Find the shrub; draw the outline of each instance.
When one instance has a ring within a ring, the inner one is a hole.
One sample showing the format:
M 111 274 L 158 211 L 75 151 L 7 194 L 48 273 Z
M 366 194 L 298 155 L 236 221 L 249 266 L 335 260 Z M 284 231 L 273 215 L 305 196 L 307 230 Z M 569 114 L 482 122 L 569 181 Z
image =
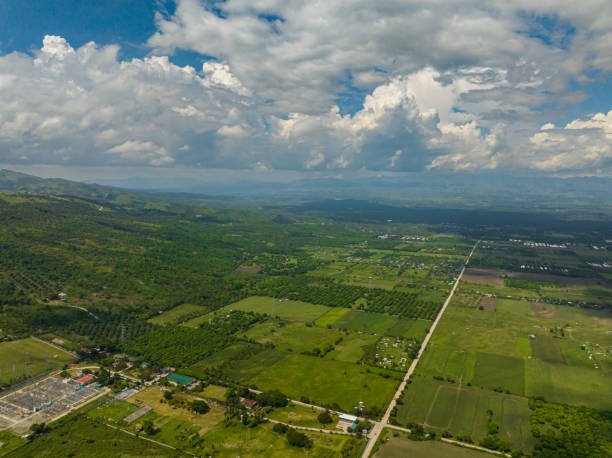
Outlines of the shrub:
M 329 424 L 333 422 L 333 419 L 331 415 L 326 411 L 321 413 L 318 416 L 318 421 L 323 424 Z
M 284 434 L 287 432 L 288 428 L 285 424 L 280 423 L 276 423 L 273 427 L 273 431 L 280 434 Z

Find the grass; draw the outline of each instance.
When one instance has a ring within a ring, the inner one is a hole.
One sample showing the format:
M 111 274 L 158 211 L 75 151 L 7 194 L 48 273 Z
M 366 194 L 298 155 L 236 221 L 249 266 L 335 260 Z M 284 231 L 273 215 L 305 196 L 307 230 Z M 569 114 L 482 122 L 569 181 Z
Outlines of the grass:
M 505 299 L 499 299 L 496 306 L 496 311 L 502 313 L 510 313 L 518 315 L 528 315 L 531 313 L 531 309 L 530 302 L 526 301 L 520 301 Z
M 86 415 L 63 423 L 19 449 L 19 456 L 46 457 L 73 456 L 85 456 L 95 457 L 154 456 L 158 457 L 165 456 L 184 456 L 179 452 L 135 437 L 90 419 Z
M 180 323 L 188 318 L 193 318 L 194 315 L 202 315 L 208 312 L 208 307 L 190 304 L 182 304 L 164 312 L 148 320 L 151 323 L 161 325 L 176 324 Z
M 565 363 L 564 357 L 557 339 L 547 335 L 538 335 L 535 339 L 531 339 L 531 343 L 532 353 L 534 357 L 544 361 L 556 363 Z
M 112 421 L 117 423 L 121 423 L 125 417 L 138 409 L 138 407 L 128 402 L 111 398 L 106 402 L 87 412 L 87 415 L 92 418 L 101 419 L 107 421 Z
M 161 417 L 156 420 L 156 424 L 159 424 L 163 430 L 163 425 L 167 424 L 170 419 L 174 419 L 189 423 L 196 426 L 201 435 L 212 428 L 224 419 L 224 410 L 219 407 L 211 405 L 210 411 L 205 414 L 198 414 L 186 409 L 174 406 L 166 402 L 161 402 L 163 399 L 163 392 L 159 387 L 153 386 L 141 391 L 129 398 L 128 402 L 141 407 L 145 405 L 152 407 L 155 413 Z M 174 396 L 180 396 L 179 393 Z
M 386 437 L 383 441 L 373 457 L 378 458 L 395 458 L 399 457 L 426 458 L 446 458 L 450 457 L 457 458 L 484 458 L 492 456 L 487 453 L 467 448 L 457 446 L 438 441 L 412 441 L 403 433 L 386 429 Z
M 293 399 L 299 399 L 305 395 L 318 405 L 330 405 L 337 403 L 344 411 L 351 411 L 362 400 L 367 407 L 378 406 L 382 407 L 389 402 L 399 382 L 392 378 L 385 378 L 378 374 L 386 372 L 349 363 L 296 354 L 290 354 L 272 366 L 261 371 L 249 381 L 262 390 L 279 389 Z
M 273 432 L 271 424 L 261 424 L 254 428 L 247 428 L 234 421 L 229 424 L 222 423 L 203 436 L 204 453 L 199 454 L 203 456 L 209 456 L 233 458 L 239 456 L 243 458 L 250 457 L 254 458 L 265 457 L 277 458 L 314 456 L 324 458 L 328 458 L 340 456 L 341 451 L 347 442 L 356 441 L 353 437 L 338 435 L 332 435 L 313 432 L 306 433 L 313 441 L 313 449 L 309 450 L 290 446 L 284 436 Z M 353 448 L 360 450 L 359 446 Z M 353 458 L 357 455 L 349 455 Z
M 322 328 L 315 326 L 306 326 L 302 324 L 294 323 L 286 324 L 273 321 L 268 321 L 256 325 L 247 331 L 245 334 L 248 339 L 252 339 L 262 344 L 269 343 L 273 343 L 279 350 L 288 350 L 297 352 L 308 351 L 318 348 L 322 350 L 327 345 L 332 345 L 344 335 L 339 330 Z
M 238 310 L 255 312 L 275 316 L 293 321 L 308 322 L 313 322 L 328 311 L 329 307 L 299 301 L 274 299 L 269 297 L 261 296 L 253 296 L 229 305 L 216 312 L 217 313 L 223 313 L 228 310 Z
M 525 393 L 525 363 L 523 359 L 480 352 L 477 355 L 474 371 L 474 376 L 471 381 L 473 385 L 479 386 L 484 388 L 493 389 L 499 388 L 512 393 L 522 395 Z
M 534 444 L 529 421 L 529 410 L 526 398 L 491 391 L 463 385 L 460 389 L 458 385 L 417 376 L 405 391 L 398 412 L 398 420 L 403 424 L 412 421 L 425 425 L 441 432 L 447 430 L 454 435 L 470 436 L 474 441 L 480 441 L 488 432 L 488 411 L 493 411 L 493 419 L 500 427 L 500 436 L 508 440 L 515 449 L 531 450 Z
M 74 360 L 74 357 L 68 353 L 46 344 L 28 337 L 27 339 L 0 343 L 0 364 L 1 382 L 6 383 L 15 382 L 13 375 L 16 373 L 18 378 L 29 376 L 34 376 L 43 373 L 48 369 L 54 369 L 60 367 Z
M 224 375 L 231 379 L 241 383 L 245 383 L 263 371 L 267 371 L 270 367 L 283 359 L 287 356 L 287 353 L 272 349 L 268 350 L 264 350 L 246 359 L 232 361 L 224 370 Z
M 366 347 L 375 343 L 377 339 L 377 337 L 373 335 L 357 333 L 350 333 L 347 335 L 343 335 L 343 340 L 339 343 L 335 345 L 335 349 L 327 354 L 324 358 L 329 359 L 334 359 L 340 361 L 356 363 L 362 359 Z
M 0 455 L 6 455 L 11 451 L 21 446 L 25 441 L 20 437 L 14 434 L 9 431 L 0 431 L 0 448 Z
M 395 324 L 386 330 L 385 334 L 395 337 L 410 338 L 415 338 L 422 341 L 425 337 L 432 324 L 432 321 L 422 320 L 414 320 L 402 318 L 396 319 Z
M 434 400 L 431 406 L 431 410 L 425 420 L 426 424 L 435 427 L 445 430 L 449 428 L 455 412 L 455 407 L 457 404 L 460 390 L 456 387 L 440 385 L 437 390 Z
M 213 354 L 189 367 L 189 370 L 201 372 L 205 369 L 211 368 L 217 366 L 227 359 L 232 357 L 252 345 L 251 343 L 239 341 Z
M 612 409 L 612 385 L 610 381 L 610 376 L 601 370 L 591 368 L 577 367 L 531 359 L 526 361 L 526 396 L 541 396 L 547 401 L 552 402 L 586 406 L 601 410 L 607 410 Z
M 531 339 L 524 337 L 519 337 L 516 339 L 515 352 L 515 356 L 522 358 L 528 358 L 532 356 L 532 348 Z
M 394 325 L 397 319 L 385 314 L 366 312 L 353 310 L 341 317 L 334 323 L 334 327 L 377 334 L 382 334 Z
M 209 385 L 200 392 L 198 393 L 193 393 L 194 395 L 219 401 L 225 401 L 225 396 L 227 388 L 221 386 L 215 385 Z
M 339 307 L 336 307 L 331 309 L 326 313 L 322 316 L 318 318 L 314 323 L 318 326 L 325 327 L 334 323 L 341 317 L 348 313 L 351 309 Z
M 274 409 L 273 411 L 266 415 L 269 418 L 289 424 L 298 426 L 311 427 L 315 428 L 335 430 L 338 422 L 338 417 L 335 415 L 331 415 L 333 419 L 332 423 L 325 425 L 318 421 L 318 417 L 322 412 L 322 411 L 290 403 L 286 407 Z
M 462 378 L 464 384 L 471 381 L 474 373 L 474 369 L 476 361 L 476 353 L 474 352 L 432 345 L 428 347 L 420 361 L 417 369 L 421 373 L 433 376 L 450 377 L 454 379 Z

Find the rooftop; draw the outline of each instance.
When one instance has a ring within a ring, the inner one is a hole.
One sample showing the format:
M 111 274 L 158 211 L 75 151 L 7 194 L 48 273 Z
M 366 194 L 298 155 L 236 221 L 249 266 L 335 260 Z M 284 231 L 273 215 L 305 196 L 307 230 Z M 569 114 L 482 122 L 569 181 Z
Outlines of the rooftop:
M 174 372 L 174 373 L 170 374 L 167 378 L 168 381 L 183 385 L 188 385 L 194 381 L 195 381 L 195 378 L 190 376 Z

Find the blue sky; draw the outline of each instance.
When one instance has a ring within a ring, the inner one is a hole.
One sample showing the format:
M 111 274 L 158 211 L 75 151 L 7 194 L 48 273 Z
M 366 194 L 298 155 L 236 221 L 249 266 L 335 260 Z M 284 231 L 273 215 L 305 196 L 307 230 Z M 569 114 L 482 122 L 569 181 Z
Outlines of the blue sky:
M 113 0 L 85 1 L 37 0 L 26 2 L 0 2 L 0 164 L 24 167 L 130 167 L 176 169 L 180 167 L 253 171 L 291 171 L 320 174 L 343 171 L 406 172 L 440 170 L 611 176 L 612 172 L 612 42 L 612 3 L 605 0 L 584 0 L 579 7 L 568 0 L 535 3 L 515 0 L 485 6 L 477 0 L 442 0 L 430 8 L 415 0 L 391 0 L 380 6 L 364 0 L 345 2 L 167 0 L 163 1 Z

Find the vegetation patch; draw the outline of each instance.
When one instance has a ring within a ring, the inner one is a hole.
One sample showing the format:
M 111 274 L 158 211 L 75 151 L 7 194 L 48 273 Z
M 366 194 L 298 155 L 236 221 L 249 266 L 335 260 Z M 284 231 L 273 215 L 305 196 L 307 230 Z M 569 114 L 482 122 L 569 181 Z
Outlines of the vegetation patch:
M 178 324 L 202 315 L 209 311 L 208 307 L 190 304 L 182 304 L 155 316 L 147 321 L 151 323 L 159 325 Z
M 394 325 L 396 320 L 392 317 L 385 314 L 367 312 L 363 311 L 352 310 L 335 321 L 334 326 L 338 328 L 371 333 L 376 334 L 383 334 Z
M 566 363 L 557 338 L 547 335 L 537 335 L 534 339 L 530 339 L 533 356 L 544 361 L 555 363 Z
M 44 373 L 48 370 L 54 369 L 74 360 L 72 355 L 62 350 L 37 340 L 30 338 L 25 339 L 0 343 L 0 382 L 9 384 Z
M 238 310 L 274 316 L 294 321 L 307 322 L 312 322 L 327 312 L 330 308 L 320 305 L 281 298 L 282 299 L 262 296 L 253 296 L 231 304 L 214 313 L 217 314 L 222 314 L 232 310 Z
M 259 389 L 268 390 L 277 389 L 287 394 L 291 399 L 300 399 L 305 396 L 318 405 L 329 406 L 337 405 L 344 411 L 352 412 L 353 408 L 361 401 L 365 403 L 366 408 L 382 412 L 384 406 L 392 396 L 399 382 L 396 378 L 391 378 L 386 372 L 353 364 L 296 354 L 288 354 L 286 358 L 256 375 L 250 382 L 256 385 Z
M 338 319 L 348 313 L 351 309 L 345 308 L 336 307 L 331 309 L 326 313 L 317 319 L 314 323 L 318 326 L 325 327 L 333 325 Z
M 474 372 L 474 376 L 471 382 L 473 385 L 501 392 L 508 392 L 521 395 L 525 394 L 525 364 L 523 359 L 487 353 L 478 352 Z

